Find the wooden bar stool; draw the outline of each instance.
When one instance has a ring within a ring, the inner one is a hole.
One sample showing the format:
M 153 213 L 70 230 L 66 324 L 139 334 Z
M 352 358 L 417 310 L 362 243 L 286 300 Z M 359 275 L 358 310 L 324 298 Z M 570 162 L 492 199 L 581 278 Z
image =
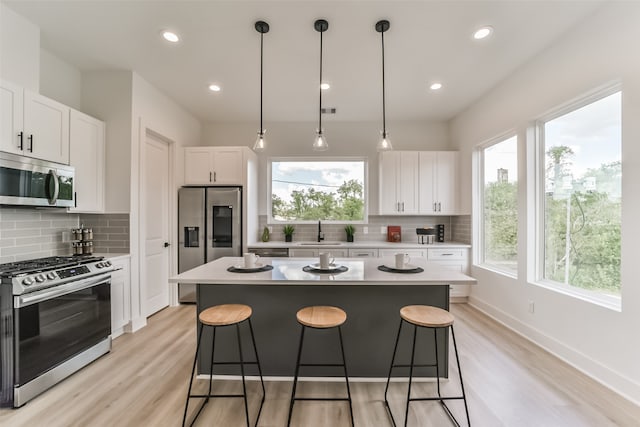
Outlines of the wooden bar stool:
M 340 308 L 329 306 L 311 306 L 302 309 L 297 312 L 297 319 L 301 326 L 301 333 L 296 365 L 287 426 L 289 426 L 291 422 L 293 408 L 295 400 L 310 401 L 348 401 L 351 420 L 351 425 L 354 426 L 352 404 L 342 336 L 341 329 L 341 325 L 345 323 L 347 316 L 345 312 Z M 347 398 L 321 398 L 297 397 L 295 396 L 299 372 L 299 368 L 303 366 L 330 366 L 343 367 L 347 391 Z M 306 328 L 321 329 L 328 329 L 337 327 L 338 331 L 343 364 L 300 364 L 305 332 Z
M 251 321 L 252 310 L 250 306 L 239 304 L 224 304 L 205 309 L 199 315 L 199 331 L 198 342 L 189 384 L 182 425 L 185 426 L 189 401 L 192 398 L 205 398 L 190 425 L 193 424 L 211 398 L 227 398 L 242 397 L 244 400 L 245 412 L 247 427 L 250 427 L 245 378 L 245 365 L 257 365 L 262 387 L 263 394 L 255 424 L 257 426 L 266 394 Z M 202 339 L 202 333 L 205 326 L 213 328 L 210 369 L 209 388 L 207 394 L 191 394 L 192 386 Z M 243 389 L 243 394 L 211 394 L 214 364 L 219 365 L 240 365 Z M 239 361 L 221 362 L 214 362 L 214 357 L 216 330 L 219 327 L 226 327 L 235 325 L 239 355 Z M 246 321 L 248 324 L 256 361 L 244 361 L 241 342 L 239 325 Z
M 397 426 L 387 399 L 387 394 L 391 375 L 393 367 L 410 367 L 409 379 L 404 426 L 407 426 L 409 407 L 410 401 L 428 401 L 435 400 L 440 402 L 448 415 L 456 426 L 460 425 L 446 404 L 444 400 L 463 400 L 465 409 L 468 426 L 471 426 L 463 383 L 453 325 L 454 319 L 450 312 L 436 307 L 421 305 L 412 305 L 401 308 L 400 313 L 401 319 L 396 340 L 385 391 L 385 404 L 390 415 L 394 426 Z M 437 330 L 444 329 L 447 333 L 447 328 L 451 328 L 451 334 L 453 341 L 462 395 L 460 396 L 442 396 L 440 392 L 438 357 Z M 412 376 L 414 367 L 432 367 L 436 367 L 437 391 L 438 397 L 433 397 L 411 398 Z M 435 364 L 414 364 L 416 341 L 417 327 L 433 329 L 434 333 Z M 414 326 L 413 337 L 413 341 L 410 365 L 400 365 L 394 364 L 399 339 L 404 321 Z

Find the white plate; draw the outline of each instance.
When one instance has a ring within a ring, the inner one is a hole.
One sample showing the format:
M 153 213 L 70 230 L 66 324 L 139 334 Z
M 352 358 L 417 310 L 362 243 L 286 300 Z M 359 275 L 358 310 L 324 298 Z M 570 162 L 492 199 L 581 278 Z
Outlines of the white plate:
M 261 263 L 257 263 L 252 267 L 246 267 L 243 265 L 236 265 L 232 267 L 236 269 L 239 270 L 248 270 L 259 269 L 265 266 L 265 265 Z
M 405 267 L 399 268 L 397 268 L 394 264 L 393 266 L 383 265 L 386 267 L 393 270 L 397 270 L 401 271 L 408 270 L 413 270 L 418 268 L 419 267 L 411 264 L 407 264 Z
M 331 264 L 326 268 L 322 268 L 319 263 L 314 263 L 316 264 L 310 264 L 308 267 L 312 269 L 319 270 L 335 270 L 340 268 L 341 266 L 335 264 Z

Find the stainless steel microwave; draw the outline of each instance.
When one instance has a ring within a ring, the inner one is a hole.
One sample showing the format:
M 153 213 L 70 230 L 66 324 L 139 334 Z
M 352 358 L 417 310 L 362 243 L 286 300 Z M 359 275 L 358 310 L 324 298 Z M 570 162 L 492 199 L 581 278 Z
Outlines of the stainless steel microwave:
M 74 167 L 67 165 L 50 162 L 7 153 L 0 151 L 0 205 L 40 206 L 51 207 L 73 207 L 75 203 L 74 196 Z

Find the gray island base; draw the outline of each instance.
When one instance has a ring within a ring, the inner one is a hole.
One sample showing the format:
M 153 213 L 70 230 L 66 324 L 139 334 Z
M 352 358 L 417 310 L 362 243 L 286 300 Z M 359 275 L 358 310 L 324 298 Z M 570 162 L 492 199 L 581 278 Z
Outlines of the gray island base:
M 256 273 L 231 273 L 226 271 L 227 267 L 242 264 L 242 258 L 222 258 L 171 278 L 172 282 L 197 284 L 197 313 L 211 306 L 229 303 L 249 304 L 253 310 L 251 321 L 254 329 L 263 375 L 293 377 L 301 329 L 296 319 L 296 312 L 301 308 L 312 305 L 334 305 L 346 311 L 348 320 L 342 327 L 349 377 L 386 378 L 400 321 L 399 311 L 404 305 L 419 304 L 430 305 L 449 310 L 449 284 L 475 282 L 469 276 L 428 263 L 422 259 L 412 259 L 412 263 L 423 268 L 426 272 L 417 274 L 384 273 L 377 270 L 378 265 L 390 265 L 391 259 L 337 259 L 336 264 L 348 266 L 350 271 L 337 275 L 305 273 L 302 268 L 318 261 L 314 259 L 290 259 L 264 258 L 259 261 L 274 266 L 273 271 Z M 335 329 L 324 330 L 308 329 L 305 335 L 305 346 L 302 356 L 302 363 L 340 363 L 340 355 L 338 335 Z M 216 337 L 215 360 L 224 362 L 238 360 L 236 329 L 232 327 L 217 328 Z M 416 350 L 416 364 L 433 364 L 433 331 L 418 327 L 418 346 Z M 396 364 L 408 364 L 410 360 L 410 344 L 414 328 L 404 324 Z M 209 374 L 212 332 L 205 327 L 198 370 L 200 374 Z M 448 377 L 448 336 L 441 330 L 438 335 L 440 377 Z M 320 377 L 343 376 L 342 368 L 333 367 L 302 367 L 300 377 Z M 242 324 L 241 329 L 244 360 L 254 360 L 247 324 Z M 214 374 L 240 375 L 239 366 L 214 366 Z M 414 376 L 435 376 L 435 367 L 414 368 Z M 396 368 L 392 376 L 408 377 L 408 369 Z M 257 369 L 250 366 L 247 370 L 249 374 L 257 374 Z

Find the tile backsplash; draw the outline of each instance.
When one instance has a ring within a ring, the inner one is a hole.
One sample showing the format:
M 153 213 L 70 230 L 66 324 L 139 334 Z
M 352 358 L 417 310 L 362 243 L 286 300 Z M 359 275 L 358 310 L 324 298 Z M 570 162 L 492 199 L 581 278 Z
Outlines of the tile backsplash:
M 77 228 L 79 224 L 79 214 L 69 214 L 63 209 L 38 209 L 27 207 L 8 207 L 0 206 L 0 263 L 4 263 L 36 258 L 59 255 L 71 255 L 71 247 L 69 242 L 63 242 L 63 232 L 68 232 L 73 228 Z
M 94 252 L 111 253 L 129 253 L 129 241 L 130 237 L 129 218 L 129 214 L 80 214 L 79 222 L 85 226 L 93 229 L 93 244 Z
M 387 237 L 386 230 L 387 225 L 397 225 L 402 227 L 402 242 L 419 242 L 415 230 L 416 228 L 441 224 L 445 224 L 445 241 L 453 241 L 461 243 L 470 243 L 471 239 L 470 220 L 470 215 L 458 216 L 377 216 L 370 215 L 368 224 L 355 224 L 355 241 L 364 241 L 369 242 L 386 241 Z M 295 230 L 292 241 L 315 241 L 317 237 L 317 223 L 313 224 L 294 224 Z M 322 230 L 326 241 L 346 241 L 346 236 L 343 224 L 328 224 L 322 223 Z M 270 241 L 284 241 L 284 235 L 282 231 L 284 224 L 271 224 L 273 230 L 270 236 Z M 259 228 L 260 234 L 267 224 L 267 215 L 260 215 L 259 220 Z M 364 235 L 363 228 L 368 227 L 368 233 Z M 260 236 L 257 236 L 257 241 L 260 241 Z

